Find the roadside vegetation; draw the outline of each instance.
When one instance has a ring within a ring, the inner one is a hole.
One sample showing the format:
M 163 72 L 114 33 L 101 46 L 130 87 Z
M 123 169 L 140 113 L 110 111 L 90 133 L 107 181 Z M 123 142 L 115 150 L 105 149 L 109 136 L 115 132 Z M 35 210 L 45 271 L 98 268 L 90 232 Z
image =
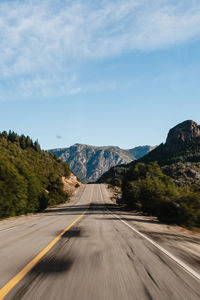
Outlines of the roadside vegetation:
M 143 157 L 126 165 L 120 165 L 112 168 L 99 179 L 99 182 L 106 182 L 115 186 L 119 186 L 121 179 L 122 198 L 122 202 L 128 206 L 142 211 L 143 213 L 155 216 L 162 222 L 190 227 L 200 227 L 200 130 L 200 126 L 195 122 L 191 120 L 187 120 L 172 128 L 169 132 L 165 143 L 160 145 Z
M 176 185 L 172 179 L 163 173 L 157 162 L 147 164 L 143 163 L 138 163 L 128 171 L 121 182 L 122 194 L 122 203 L 134 209 L 142 211 L 144 214 L 156 216 L 161 222 L 169 224 L 176 224 L 188 227 L 200 227 L 200 187 L 194 184 L 182 185 Z M 120 186 L 120 178 L 109 178 L 107 181 L 108 184 Z
M 4 131 L 0 133 L 0 218 L 41 211 L 50 205 L 50 206 L 65 202 L 69 196 L 63 189 L 62 176 L 69 177 L 71 173 L 70 169 L 67 163 L 61 161 L 57 156 L 46 151 L 41 150 L 38 141 L 33 142 L 29 136 L 19 135 L 14 132 L 9 131 L 9 132 Z

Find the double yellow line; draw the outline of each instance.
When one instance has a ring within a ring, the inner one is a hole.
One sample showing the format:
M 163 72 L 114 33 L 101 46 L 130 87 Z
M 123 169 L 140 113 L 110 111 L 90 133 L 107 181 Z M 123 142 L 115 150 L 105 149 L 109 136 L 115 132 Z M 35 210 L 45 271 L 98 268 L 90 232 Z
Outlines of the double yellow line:
M 39 261 L 60 239 L 66 232 L 84 216 L 89 208 L 92 201 L 93 194 L 93 190 L 94 188 L 92 187 L 90 195 L 90 199 L 88 207 L 84 212 L 67 227 L 53 240 L 36 256 L 16 275 L 5 285 L 0 289 L 0 300 L 4 299 L 5 296 L 22 280 L 27 274 Z

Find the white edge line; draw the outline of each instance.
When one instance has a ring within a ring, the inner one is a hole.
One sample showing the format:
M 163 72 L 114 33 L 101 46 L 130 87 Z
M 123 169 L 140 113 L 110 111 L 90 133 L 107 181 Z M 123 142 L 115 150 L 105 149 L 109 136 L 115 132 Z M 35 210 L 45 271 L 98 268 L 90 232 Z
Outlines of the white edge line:
M 109 212 L 132 230 L 152 244 L 162 252 L 167 255 L 167 256 L 173 260 L 186 271 L 196 279 L 200 280 L 200 274 L 195 271 L 186 264 L 169 252 L 151 239 L 147 237 L 147 236 L 143 234 L 125 221 L 121 219 L 118 215 L 115 214 L 105 206 L 106 208 Z M 101 195 L 102 199 L 105 205 L 105 203 L 102 193 L 101 189 L 100 187 Z

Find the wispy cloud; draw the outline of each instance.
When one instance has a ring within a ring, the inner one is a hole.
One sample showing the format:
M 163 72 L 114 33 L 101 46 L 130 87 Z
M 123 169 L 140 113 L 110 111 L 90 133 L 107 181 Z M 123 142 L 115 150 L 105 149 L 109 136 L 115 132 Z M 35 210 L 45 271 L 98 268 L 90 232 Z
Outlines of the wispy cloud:
M 81 92 L 89 87 L 79 86 L 76 73 L 83 61 L 101 59 L 124 54 L 134 51 L 152 51 L 187 42 L 200 37 L 200 5 L 199 0 L 129 0 L 125 1 L 119 0 L 102 1 L 80 0 L 68 1 L 56 0 L 33 1 L 29 0 L 19 1 L 15 0 L 9 1 L 0 1 L 0 99 L 21 97 L 30 98 L 32 94 L 46 97 L 50 95 L 66 95 Z M 98 88 L 103 83 L 97 83 Z

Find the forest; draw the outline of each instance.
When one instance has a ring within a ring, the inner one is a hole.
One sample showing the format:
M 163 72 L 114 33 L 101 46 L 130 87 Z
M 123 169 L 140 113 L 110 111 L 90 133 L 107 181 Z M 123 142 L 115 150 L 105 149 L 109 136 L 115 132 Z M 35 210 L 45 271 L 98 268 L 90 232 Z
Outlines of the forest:
M 19 135 L 12 131 L 8 132 L 4 131 L 0 133 L 0 218 L 5 218 L 11 216 L 15 216 L 43 210 L 48 206 L 50 206 L 65 202 L 68 198 L 68 194 L 63 189 L 62 176 L 69 177 L 71 172 L 68 164 L 62 161 L 55 155 L 42 150 L 41 149 L 38 141 L 33 141 L 29 136 Z

